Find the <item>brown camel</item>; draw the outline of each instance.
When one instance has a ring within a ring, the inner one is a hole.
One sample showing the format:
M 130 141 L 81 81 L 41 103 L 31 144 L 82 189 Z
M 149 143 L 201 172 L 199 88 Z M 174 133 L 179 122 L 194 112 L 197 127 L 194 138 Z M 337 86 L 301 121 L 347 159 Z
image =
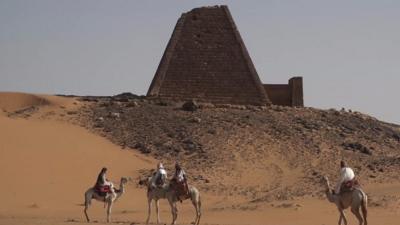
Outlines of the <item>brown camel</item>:
M 337 207 L 339 211 L 340 215 L 338 224 L 341 225 L 343 220 L 344 225 L 347 225 L 347 220 L 345 216 L 344 210 L 351 206 L 351 212 L 355 215 L 359 222 L 359 225 L 367 225 L 367 196 L 362 189 L 357 187 L 350 191 L 345 192 L 338 194 L 333 194 L 330 185 L 328 177 L 325 176 L 324 178 L 326 189 L 326 195 L 329 202 L 334 203 Z M 360 207 L 362 212 L 362 217 L 360 211 Z

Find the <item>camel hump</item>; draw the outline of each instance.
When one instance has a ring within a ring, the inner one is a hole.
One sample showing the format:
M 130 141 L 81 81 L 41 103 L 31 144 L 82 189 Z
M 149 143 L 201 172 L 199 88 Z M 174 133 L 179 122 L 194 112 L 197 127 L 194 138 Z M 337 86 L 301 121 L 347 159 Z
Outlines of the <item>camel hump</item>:
M 359 191 L 363 196 L 368 196 L 366 194 L 361 187 L 357 186 L 359 187 L 355 187 L 354 189 L 355 191 Z

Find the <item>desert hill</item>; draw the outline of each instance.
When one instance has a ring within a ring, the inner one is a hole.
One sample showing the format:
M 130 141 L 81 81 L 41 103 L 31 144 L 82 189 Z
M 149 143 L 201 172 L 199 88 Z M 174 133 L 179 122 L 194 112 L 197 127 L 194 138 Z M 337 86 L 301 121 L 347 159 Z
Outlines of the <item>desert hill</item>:
M 82 111 L 82 124 L 124 148 L 138 149 L 143 153 L 168 162 L 169 167 L 176 160 L 180 161 L 188 170 L 192 180 L 202 188 L 216 194 L 239 195 L 243 197 L 245 202 L 261 202 L 279 199 L 285 200 L 300 196 L 322 196 L 321 175 L 327 175 L 336 179 L 340 159 L 345 159 L 355 169 L 362 184 L 398 181 L 400 165 L 400 132 L 397 125 L 389 124 L 358 112 L 330 110 L 321 110 L 313 108 L 298 108 L 274 106 L 266 107 L 200 104 L 198 108 L 183 110 L 182 103 L 166 102 L 122 95 L 111 98 L 82 98 L 92 103 Z M 241 184 L 240 188 L 236 185 L 239 180 Z

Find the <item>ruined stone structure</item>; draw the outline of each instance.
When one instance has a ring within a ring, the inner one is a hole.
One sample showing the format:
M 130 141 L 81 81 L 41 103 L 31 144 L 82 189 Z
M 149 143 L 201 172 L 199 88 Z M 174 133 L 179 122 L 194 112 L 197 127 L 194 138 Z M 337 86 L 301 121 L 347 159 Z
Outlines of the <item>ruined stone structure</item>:
M 303 105 L 303 96 L 302 77 L 294 77 L 290 79 L 288 84 L 264 84 L 264 87 L 267 94 L 272 103 L 272 104 L 276 105 L 289 106 L 293 106 L 302 107 Z
M 294 78 L 289 81 L 289 85 L 262 85 L 258 75 L 227 6 L 214 6 L 197 8 L 183 14 L 178 20 L 146 96 L 165 99 L 186 100 L 194 99 L 200 101 L 221 104 L 266 105 L 272 104 L 296 106 L 302 106 L 302 78 Z

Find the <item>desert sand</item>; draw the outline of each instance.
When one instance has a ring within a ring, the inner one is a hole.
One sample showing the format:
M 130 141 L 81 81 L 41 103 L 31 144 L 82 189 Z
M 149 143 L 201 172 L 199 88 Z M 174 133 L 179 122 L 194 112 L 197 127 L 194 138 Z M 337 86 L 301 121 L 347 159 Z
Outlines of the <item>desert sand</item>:
M 0 188 L 3 195 L 0 207 L 0 224 L 8 225 L 33 224 L 51 225 L 56 224 L 86 224 L 83 213 L 83 193 L 94 184 L 98 171 L 104 166 L 109 168 L 108 178 L 118 185 L 120 177 L 124 176 L 130 179 L 126 192 L 114 205 L 112 217 L 113 223 L 124 224 L 144 224 L 147 211 L 145 188 L 137 186 L 140 171 L 156 167 L 157 160 L 136 151 L 127 150 L 92 132 L 71 122 L 68 112 L 81 107 L 83 103 L 71 98 L 54 96 L 17 93 L 0 93 L 0 176 L 3 181 Z M 201 224 L 229 224 L 242 225 L 246 224 L 299 225 L 311 224 L 324 225 L 337 224 L 338 214 L 335 206 L 322 198 L 313 196 L 284 201 L 263 202 L 255 205 L 246 203 L 239 197 L 221 194 L 217 195 L 200 189 L 202 196 L 202 215 Z M 369 204 L 369 224 L 390 225 L 398 225 L 400 220 L 400 207 L 397 201 L 387 201 L 390 203 Z M 375 197 L 395 196 L 400 198 L 400 182 L 367 184 L 364 188 L 366 192 Z M 190 224 L 194 216 L 194 210 L 190 203 L 187 201 L 179 205 L 178 224 Z M 101 202 L 94 202 L 89 212 L 91 218 L 99 224 L 106 223 L 105 211 Z M 170 210 L 166 200 L 161 200 L 161 220 L 167 224 L 171 222 Z M 240 190 L 241 182 L 249 182 L 258 178 L 248 177 L 235 183 Z M 349 224 L 356 224 L 355 217 L 348 211 Z M 154 213 L 150 221 L 155 222 Z

